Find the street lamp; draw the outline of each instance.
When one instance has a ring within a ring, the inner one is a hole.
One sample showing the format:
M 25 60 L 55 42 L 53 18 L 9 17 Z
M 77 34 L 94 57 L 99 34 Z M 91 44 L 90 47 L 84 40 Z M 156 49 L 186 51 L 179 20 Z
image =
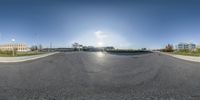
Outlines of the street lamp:
M 13 57 L 14 55 L 15 57 L 14 50 L 14 45 L 15 39 L 12 39 L 13 46 L 12 44 Z

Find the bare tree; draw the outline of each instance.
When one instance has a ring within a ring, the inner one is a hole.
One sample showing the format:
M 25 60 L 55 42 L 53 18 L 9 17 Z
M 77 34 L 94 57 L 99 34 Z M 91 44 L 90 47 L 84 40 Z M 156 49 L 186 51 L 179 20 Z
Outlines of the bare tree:
M 41 51 L 43 48 L 41 44 L 38 46 L 39 51 Z
M 169 44 L 168 44 L 163 51 L 166 52 L 173 52 L 174 50 L 173 49 L 173 45 Z

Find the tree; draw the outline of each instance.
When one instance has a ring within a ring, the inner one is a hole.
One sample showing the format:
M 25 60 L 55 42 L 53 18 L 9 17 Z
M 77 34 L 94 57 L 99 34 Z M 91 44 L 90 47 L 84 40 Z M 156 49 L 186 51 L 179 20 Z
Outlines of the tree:
M 38 46 L 39 51 L 41 51 L 43 48 L 41 44 Z
M 33 45 L 30 49 L 32 50 L 30 51 L 34 51 L 38 50 L 38 47 L 35 45 Z
M 164 52 L 173 52 L 174 50 L 173 49 L 173 45 L 169 44 L 165 47 Z

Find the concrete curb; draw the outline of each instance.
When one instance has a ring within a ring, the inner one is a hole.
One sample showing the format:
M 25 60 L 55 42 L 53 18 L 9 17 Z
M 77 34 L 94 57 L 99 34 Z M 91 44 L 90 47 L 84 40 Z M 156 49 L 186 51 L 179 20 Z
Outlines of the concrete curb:
M 38 55 L 29 56 L 17 57 L 0 57 L 0 63 L 8 63 L 21 62 L 32 60 L 33 60 L 45 57 L 59 53 L 57 52 L 53 52 L 55 53 L 50 53 Z
M 180 55 L 170 54 L 161 52 L 159 53 L 163 54 L 173 57 L 184 60 L 196 62 L 200 62 L 200 57 L 188 56 Z

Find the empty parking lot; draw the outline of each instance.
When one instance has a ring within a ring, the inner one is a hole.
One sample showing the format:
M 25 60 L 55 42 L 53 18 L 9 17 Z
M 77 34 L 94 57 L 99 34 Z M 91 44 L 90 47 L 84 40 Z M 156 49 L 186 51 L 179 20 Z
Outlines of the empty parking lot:
M 88 52 L 73 52 L 69 53 L 59 53 L 48 57 L 42 58 L 36 60 L 16 63 L 0 63 L 0 100 L 200 100 L 200 63 L 185 61 L 161 54 L 157 53 L 153 53 L 127 56 L 123 55 L 113 55 L 105 53 L 95 52 L 94 53 Z

